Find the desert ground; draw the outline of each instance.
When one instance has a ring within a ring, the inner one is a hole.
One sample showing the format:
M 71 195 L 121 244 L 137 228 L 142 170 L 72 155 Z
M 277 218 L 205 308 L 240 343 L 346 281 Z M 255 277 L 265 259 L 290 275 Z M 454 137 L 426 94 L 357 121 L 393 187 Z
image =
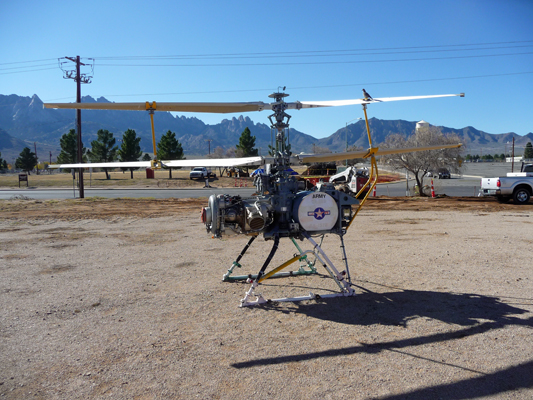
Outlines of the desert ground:
M 211 239 L 198 217 L 206 199 L 118 200 L 92 199 L 56 201 L 16 200 L 0 202 L 0 397 L 11 399 L 77 399 L 100 398 L 127 399 L 473 399 L 533 399 L 533 275 L 531 258 L 533 205 L 516 206 L 478 198 L 444 198 L 432 199 L 371 197 L 344 238 L 356 296 L 239 308 L 240 300 L 250 285 L 244 282 L 222 282 L 222 278 L 248 240 L 238 235 Z M 259 290 L 266 298 L 333 293 L 338 290 L 321 265 L 316 265 L 319 274 L 266 280 Z M 236 274 L 257 273 L 273 243 L 258 238 L 244 257 Z M 323 247 L 337 267 L 344 269 L 337 236 L 326 236 Z M 298 251 L 289 240 L 283 240 L 270 266 L 278 266 Z M 312 248 L 308 242 L 297 242 L 304 251 Z

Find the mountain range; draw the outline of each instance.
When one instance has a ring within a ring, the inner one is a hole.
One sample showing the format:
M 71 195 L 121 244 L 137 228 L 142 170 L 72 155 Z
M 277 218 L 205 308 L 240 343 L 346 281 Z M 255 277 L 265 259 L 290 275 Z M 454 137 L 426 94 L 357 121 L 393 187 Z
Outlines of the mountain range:
M 61 136 L 75 127 L 75 110 L 53 109 L 43 109 L 43 103 L 37 95 L 26 97 L 14 95 L 0 95 L 0 150 L 3 158 L 11 162 L 16 158 L 25 146 L 36 149 L 40 160 L 54 160 L 60 152 L 59 143 Z M 205 156 L 217 147 L 227 149 L 235 147 L 243 130 L 248 127 L 256 139 L 256 146 L 262 155 L 266 155 L 271 141 L 271 128 L 263 123 L 255 123 L 248 116 L 222 120 L 216 125 L 209 125 L 197 118 L 174 115 L 168 112 L 159 112 L 155 118 L 156 134 L 156 142 L 168 130 L 173 131 L 185 150 L 186 156 Z M 99 129 L 106 129 L 114 133 L 117 143 L 126 129 L 134 129 L 141 138 L 141 149 L 146 152 L 152 152 L 150 120 L 144 111 L 82 110 L 82 133 L 84 146 L 91 148 L 90 143 L 95 140 Z M 365 123 L 361 120 L 355 123 L 340 128 L 327 137 L 319 139 L 294 129 L 290 129 L 290 141 L 293 152 L 312 152 L 316 146 L 329 149 L 334 152 L 344 151 L 346 143 L 364 148 L 368 147 Z M 522 149 L 529 141 L 533 142 L 533 133 L 522 136 L 512 132 L 497 134 L 490 134 L 469 126 L 461 129 L 440 127 L 444 133 L 454 132 L 462 137 L 466 146 L 466 153 L 479 154 L 510 152 L 510 144 L 515 137 L 515 146 Z M 416 121 L 382 120 L 373 117 L 369 122 L 375 144 L 379 145 L 389 134 L 398 133 L 409 135 L 415 131 Z M 81 102 L 110 102 L 102 97 L 95 99 L 86 95 Z

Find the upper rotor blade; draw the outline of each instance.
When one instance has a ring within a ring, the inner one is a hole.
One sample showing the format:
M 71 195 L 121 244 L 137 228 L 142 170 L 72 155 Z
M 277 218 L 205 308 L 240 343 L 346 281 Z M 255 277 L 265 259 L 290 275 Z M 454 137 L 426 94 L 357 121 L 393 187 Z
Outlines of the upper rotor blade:
M 363 151 L 335 153 L 329 153 L 314 155 L 306 155 L 302 154 L 297 156 L 301 162 L 306 163 L 336 161 L 359 158 L 367 158 L 372 154 L 370 150 L 363 150 Z M 458 148 L 463 145 L 459 143 L 460 144 L 442 145 L 410 148 L 390 149 L 377 150 L 374 154 L 377 156 L 403 153 L 414 152 L 452 148 Z
M 245 102 L 223 103 L 175 102 L 157 102 L 154 109 L 158 111 L 200 112 L 211 113 L 233 113 L 240 112 L 261 111 L 266 108 L 271 109 L 270 105 L 262 102 Z M 137 103 L 45 103 L 43 107 L 48 108 L 75 109 L 100 110 L 124 110 L 147 111 L 146 102 L 142 103 Z
M 205 113 L 232 113 L 271 110 L 276 103 L 252 102 L 164 102 L 158 103 L 154 102 L 149 105 L 155 104 L 154 109 L 160 111 L 192 112 Z M 384 98 L 340 100 L 326 101 L 301 101 L 285 103 L 288 109 L 295 109 L 325 107 L 342 106 L 397 101 L 459 96 L 464 98 L 464 93 L 456 94 L 415 96 L 393 97 Z M 146 102 L 139 102 L 137 103 L 44 103 L 45 108 L 77 109 L 98 110 L 129 110 L 144 111 L 147 109 Z
M 288 109 L 312 108 L 319 107 L 323 107 L 342 106 L 362 104 L 370 104 L 375 103 L 396 101 L 411 100 L 432 98 L 447 97 L 456 97 L 454 96 L 464 97 L 464 92 L 459 94 L 432 95 L 418 96 L 388 97 L 384 98 L 364 99 L 338 100 L 328 101 L 305 101 L 292 103 L 288 103 L 289 105 Z

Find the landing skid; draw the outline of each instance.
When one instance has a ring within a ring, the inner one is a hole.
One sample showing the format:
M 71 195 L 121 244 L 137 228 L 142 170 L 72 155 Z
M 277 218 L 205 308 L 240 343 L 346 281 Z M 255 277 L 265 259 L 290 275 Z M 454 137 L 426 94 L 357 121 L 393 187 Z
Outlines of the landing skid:
M 245 296 L 241 301 L 240 307 L 245 307 L 259 305 L 274 302 L 294 302 L 324 298 L 354 296 L 355 292 L 350 283 L 347 263 L 345 258 L 346 268 L 346 272 L 339 272 L 335 266 L 327 256 L 322 248 L 305 232 L 304 236 L 313 246 L 313 250 L 307 250 L 299 255 L 314 254 L 316 258 L 324 267 L 330 276 L 336 283 L 339 287 L 340 291 L 339 293 L 320 295 L 311 293 L 306 296 L 287 298 L 267 299 L 261 294 L 255 292 L 261 282 L 269 278 L 273 277 L 293 262 L 297 260 L 299 256 L 294 257 L 268 273 L 264 275 L 260 272 L 259 279 L 254 278 L 250 289 L 246 292 Z M 344 244 L 342 236 L 340 236 L 342 245 L 344 249 Z
M 298 251 L 298 256 L 297 260 L 301 263 L 299 269 L 294 271 L 280 272 L 273 275 L 272 278 L 316 274 L 317 272 L 315 265 L 316 260 L 312 261 L 308 258 L 308 254 L 301 249 L 295 239 L 291 238 L 291 240 Z M 256 280 L 259 274 L 238 275 L 231 276 L 235 268 L 241 268 L 242 266 L 239 262 L 255 239 L 256 235 L 250 238 L 250 239 L 230 268 L 228 269 L 227 273 L 223 275 L 223 281 L 239 281 L 251 279 Z

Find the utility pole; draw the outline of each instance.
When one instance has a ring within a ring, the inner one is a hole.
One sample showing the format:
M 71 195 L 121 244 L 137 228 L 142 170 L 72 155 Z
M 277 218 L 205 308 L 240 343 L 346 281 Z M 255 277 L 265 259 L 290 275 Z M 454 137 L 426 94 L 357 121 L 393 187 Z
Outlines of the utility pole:
M 206 142 L 208 142 L 208 149 L 209 147 L 208 153 L 210 156 L 210 144 L 212 140 L 213 139 L 206 139 Z
M 35 157 L 37 162 L 36 169 L 36 174 L 39 175 L 38 159 L 36 146 L 36 142 L 34 142 Z
M 90 84 L 92 76 L 88 76 L 80 73 L 80 67 L 81 65 L 85 66 L 90 65 L 80 62 L 80 56 L 76 56 L 76 58 L 70 57 L 63 57 L 66 59 L 75 63 L 76 67 L 76 71 L 67 71 L 63 70 L 65 79 L 72 79 L 76 81 L 77 85 L 77 93 L 76 102 L 81 104 L 81 83 Z M 76 124 L 77 136 L 78 158 L 78 163 L 83 163 L 83 155 L 82 153 L 83 149 L 81 129 L 81 109 L 76 109 Z M 79 168 L 79 194 L 80 198 L 84 198 L 83 168 Z

